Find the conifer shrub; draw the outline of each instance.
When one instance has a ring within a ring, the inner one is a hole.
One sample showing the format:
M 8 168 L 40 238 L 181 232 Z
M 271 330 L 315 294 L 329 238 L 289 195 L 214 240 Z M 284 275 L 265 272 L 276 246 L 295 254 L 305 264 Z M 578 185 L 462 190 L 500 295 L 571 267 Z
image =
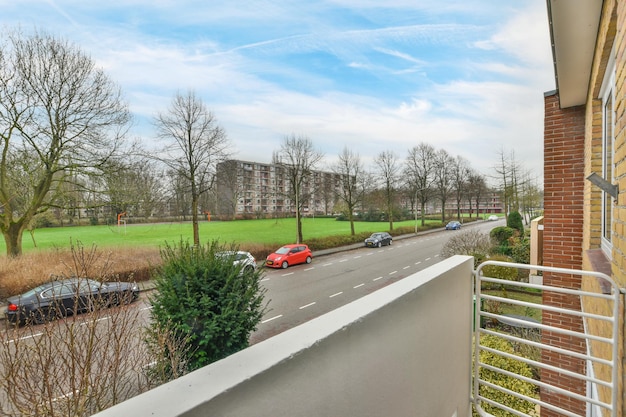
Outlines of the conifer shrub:
M 188 372 L 216 361 L 245 348 L 249 345 L 249 336 L 256 328 L 265 312 L 264 291 L 260 286 L 262 269 L 251 271 L 242 269 L 242 265 L 234 265 L 234 256 L 216 256 L 219 252 L 236 251 L 237 247 L 233 245 L 227 247 L 214 241 L 205 245 L 195 246 L 182 241 L 176 245 L 167 244 L 161 250 L 162 265 L 157 269 L 154 278 L 156 290 L 151 296 L 153 332 L 147 332 L 158 336 L 164 332 L 175 335 L 177 339 L 186 341 L 186 346 L 178 346 L 187 356 L 179 359 L 176 363 L 184 363 Z M 171 356 L 178 353 L 164 351 L 162 368 L 171 362 Z

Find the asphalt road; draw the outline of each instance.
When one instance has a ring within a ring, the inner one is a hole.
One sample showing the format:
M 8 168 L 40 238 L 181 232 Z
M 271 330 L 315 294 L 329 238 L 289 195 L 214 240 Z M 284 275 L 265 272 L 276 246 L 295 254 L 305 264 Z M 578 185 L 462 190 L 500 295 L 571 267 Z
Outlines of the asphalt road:
M 268 309 L 258 329 L 251 337 L 251 343 L 256 343 L 335 309 L 376 290 L 408 276 L 440 261 L 440 252 L 446 241 L 455 234 L 461 233 L 468 228 L 478 228 L 486 233 L 502 222 L 478 222 L 466 226 L 459 231 L 449 231 L 441 230 L 429 232 L 416 236 L 412 235 L 395 238 L 392 245 L 379 248 L 358 247 L 350 250 L 337 252 L 322 256 L 314 256 L 313 263 L 293 266 L 285 270 L 272 270 L 268 268 L 263 279 L 263 285 L 267 290 L 266 297 L 269 301 Z

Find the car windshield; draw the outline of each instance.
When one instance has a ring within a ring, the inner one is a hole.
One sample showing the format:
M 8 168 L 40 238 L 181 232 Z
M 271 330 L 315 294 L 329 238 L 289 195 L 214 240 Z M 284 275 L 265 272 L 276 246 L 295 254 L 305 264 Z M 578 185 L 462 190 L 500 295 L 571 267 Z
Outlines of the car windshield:
M 383 236 L 383 235 L 379 233 L 375 233 L 371 235 L 371 238 L 377 239 L 378 238 L 382 238 Z
M 279 254 L 287 254 L 290 250 L 292 248 L 286 247 L 281 247 L 274 253 Z

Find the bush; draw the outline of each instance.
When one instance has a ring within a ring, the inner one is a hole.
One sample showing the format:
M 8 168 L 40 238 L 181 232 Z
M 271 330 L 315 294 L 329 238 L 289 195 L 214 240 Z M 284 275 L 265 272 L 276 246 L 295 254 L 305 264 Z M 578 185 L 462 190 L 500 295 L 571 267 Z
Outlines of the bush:
M 513 267 L 504 266 L 496 265 L 486 265 L 482 270 L 484 275 L 495 278 L 503 279 L 508 280 L 515 280 L 517 276 L 517 268 Z M 513 260 L 509 257 L 501 255 L 494 255 L 489 258 L 490 261 L 510 262 Z
M 536 386 L 530 382 L 526 382 L 511 376 L 505 375 L 496 371 L 481 367 L 479 371 L 480 379 L 529 397 L 536 397 Z M 529 365 L 521 361 L 505 357 L 499 354 L 483 350 L 480 354 L 480 362 L 528 378 L 533 378 L 533 372 Z M 479 390 L 480 395 L 493 401 L 529 415 L 535 408 L 534 403 L 519 398 L 488 386 L 481 385 Z M 498 351 L 513 354 L 514 350 L 511 344 L 503 338 L 491 335 L 482 335 L 480 341 L 481 345 Z M 509 412 L 485 402 L 480 405 L 487 413 L 497 417 L 509 416 Z
M 509 227 L 516 230 L 522 235 L 524 231 L 523 221 L 522 217 L 520 213 L 515 211 L 510 213 L 507 218 L 507 227 Z
M 502 227 L 497 227 L 491 230 L 490 235 L 493 244 L 492 253 L 496 254 L 505 255 L 507 256 L 511 255 L 512 249 L 510 245 L 510 239 L 518 234 L 518 230 L 508 227 L 500 226 Z
M 459 255 L 463 255 L 474 256 L 475 260 L 475 266 L 483 262 L 489 253 L 491 246 L 489 236 L 476 230 L 468 230 L 461 233 L 455 234 L 444 244 L 440 255 L 445 258 L 458 254 Z
M 168 333 L 174 335 L 176 340 L 188 340 L 188 346 L 183 347 L 188 354 L 186 358 L 179 359 L 176 363 L 184 363 L 189 371 L 202 367 L 247 347 L 250 334 L 255 330 L 265 311 L 263 300 L 265 291 L 260 288 L 261 270 L 251 271 L 242 271 L 240 265 L 233 265 L 233 259 L 216 256 L 218 252 L 238 249 L 232 246 L 227 248 L 216 241 L 206 245 L 196 247 L 181 241 L 177 246 L 166 245 L 161 251 L 162 265 L 158 270 L 154 279 L 156 290 L 150 298 L 152 306 L 152 325 L 156 330 L 152 333 L 159 334 Z M 171 357 L 167 356 L 162 358 L 163 364 L 159 364 L 161 369 L 171 362 Z

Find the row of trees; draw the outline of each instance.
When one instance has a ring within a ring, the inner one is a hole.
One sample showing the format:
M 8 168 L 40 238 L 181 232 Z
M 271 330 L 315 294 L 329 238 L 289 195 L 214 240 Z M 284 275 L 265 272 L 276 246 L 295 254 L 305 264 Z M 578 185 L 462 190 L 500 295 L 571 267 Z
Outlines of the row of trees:
M 0 44 L 0 230 L 4 237 L 8 255 L 21 255 L 23 233 L 47 222 L 53 213 L 60 222 L 87 215 L 96 222 L 103 215 L 114 219 L 123 212 L 142 217 L 177 214 L 192 217 L 194 245 L 200 244 L 198 226 L 199 216 L 217 206 L 215 192 L 216 166 L 231 157 L 231 144 L 212 112 L 193 91 L 176 94 L 169 107 L 154 117 L 155 136 L 166 143 L 157 151 L 148 152 L 127 138 L 132 118 L 118 86 L 84 53 L 72 44 L 45 33 L 26 34 L 17 31 L 7 33 Z M 404 163 L 391 149 L 378 155 L 372 170 L 366 170 L 359 155 L 346 147 L 330 169 L 341 178 L 340 191 L 331 197 L 343 207 L 354 234 L 354 212 L 366 209 L 365 199 L 379 194 L 378 204 L 393 230 L 394 213 L 400 205 L 409 207 L 416 217 L 421 212 L 423 224 L 426 203 L 440 201 L 443 222 L 447 202 L 455 199 L 458 211 L 463 199 L 475 207 L 486 191 L 486 178 L 470 167 L 464 158 L 451 156 L 444 150 L 436 150 L 425 142 L 409 150 Z M 287 171 L 288 191 L 285 196 L 296 206 L 297 241 L 302 241 L 301 212 L 307 199 L 305 185 L 313 169 L 319 169 L 324 155 L 315 149 L 309 137 L 292 135 L 285 137 L 273 160 L 282 164 Z M 499 169 L 507 206 L 538 205 L 522 200 L 532 193 L 520 187 L 519 167 L 503 157 Z

